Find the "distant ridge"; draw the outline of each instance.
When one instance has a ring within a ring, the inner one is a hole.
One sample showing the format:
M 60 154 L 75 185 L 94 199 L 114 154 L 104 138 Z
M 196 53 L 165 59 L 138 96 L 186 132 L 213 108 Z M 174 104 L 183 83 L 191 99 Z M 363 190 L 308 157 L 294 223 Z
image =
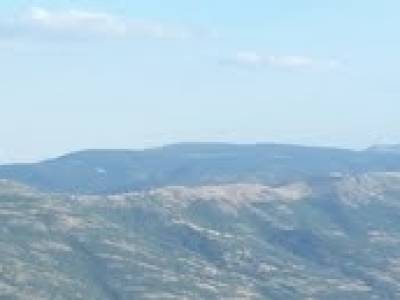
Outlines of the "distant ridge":
M 47 192 L 102 194 L 119 193 L 175 185 L 197 186 L 207 184 L 258 183 L 276 185 L 315 178 L 323 178 L 335 173 L 351 173 L 400 171 L 400 156 L 392 151 L 357 151 L 342 149 L 295 145 L 265 144 L 188 143 L 141 150 L 88 150 L 71 153 L 54 159 L 32 164 L 16 164 L 0 166 L 0 179 L 7 179 L 20 182 Z
M 377 152 L 382 152 L 391 153 L 400 154 L 400 144 L 383 144 L 381 145 L 374 145 L 367 149 L 368 151 Z

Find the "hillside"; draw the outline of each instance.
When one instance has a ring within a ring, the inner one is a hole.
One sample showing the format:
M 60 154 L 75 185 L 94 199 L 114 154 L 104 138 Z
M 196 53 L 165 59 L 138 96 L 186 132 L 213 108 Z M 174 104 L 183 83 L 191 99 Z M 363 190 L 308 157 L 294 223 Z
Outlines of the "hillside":
M 40 194 L 20 185 L 5 182 L 0 187 L 0 294 L 2 299 L 119 299 L 265 299 L 278 300 L 317 299 L 321 300 L 346 299 L 398 299 L 400 295 L 400 259 L 398 250 L 400 245 L 400 173 L 374 173 L 317 181 L 301 181 L 274 187 L 260 184 L 231 184 L 190 187 L 164 187 L 141 192 L 108 196 L 61 196 Z

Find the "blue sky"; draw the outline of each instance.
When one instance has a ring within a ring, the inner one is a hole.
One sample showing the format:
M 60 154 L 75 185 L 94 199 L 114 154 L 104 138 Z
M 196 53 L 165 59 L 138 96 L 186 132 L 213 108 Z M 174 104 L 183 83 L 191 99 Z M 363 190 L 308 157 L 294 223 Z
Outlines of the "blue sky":
M 400 40 L 398 36 L 400 3 L 396 1 L 341 0 L 326 2 L 310 0 L 288 1 L 251 0 L 247 1 L 207 0 L 86 1 L 82 0 L 45 1 L 3 0 L 0 4 L 0 136 L 0 162 L 29 161 L 55 156 L 69 151 L 90 148 L 141 148 L 176 142 L 194 141 L 275 142 L 362 148 L 374 143 L 400 143 L 399 100 Z

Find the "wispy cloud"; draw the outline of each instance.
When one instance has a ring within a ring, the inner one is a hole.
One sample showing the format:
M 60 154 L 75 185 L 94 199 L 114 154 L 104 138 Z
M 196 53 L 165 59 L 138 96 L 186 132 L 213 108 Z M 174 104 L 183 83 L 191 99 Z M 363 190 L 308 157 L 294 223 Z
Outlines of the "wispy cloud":
M 196 33 L 189 29 L 153 21 L 130 19 L 106 13 L 80 10 L 50 10 L 39 7 L 35 7 L 21 15 L 8 20 L 4 20 L 0 24 L 0 35 L 10 37 L 18 37 L 25 36 L 37 38 L 54 38 L 58 37 L 85 38 L 105 37 L 120 38 L 143 38 L 166 39 L 185 39 L 193 37 Z
M 93 33 L 118 35 L 122 35 L 126 34 L 128 29 L 126 22 L 122 21 L 111 15 L 100 13 L 81 11 L 74 10 L 62 11 L 50 11 L 43 8 L 35 7 L 30 10 L 22 19 L 26 25 L 37 29 L 57 31 L 67 31 Z
M 334 69 L 339 68 L 341 64 L 338 60 L 330 59 L 324 60 L 312 58 L 312 57 L 296 55 L 263 55 L 258 53 L 254 51 L 242 51 L 237 53 L 225 60 L 227 63 L 238 66 L 242 67 L 253 68 L 258 68 L 275 67 L 293 69 Z

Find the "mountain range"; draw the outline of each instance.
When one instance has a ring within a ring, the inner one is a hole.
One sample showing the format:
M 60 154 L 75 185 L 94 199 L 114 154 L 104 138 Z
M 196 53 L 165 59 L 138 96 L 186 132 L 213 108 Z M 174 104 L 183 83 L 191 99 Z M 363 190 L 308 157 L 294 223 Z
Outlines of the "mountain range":
M 35 164 L 6 165 L 0 167 L 0 222 L 0 299 L 97 299 L 101 300 L 160 299 L 263 299 L 271 300 L 400 299 L 400 154 L 372 148 L 362 151 L 283 145 L 180 144 L 142 151 L 95 150 L 79 152 Z
M 301 180 L 316 180 L 336 174 L 355 174 L 367 172 L 381 172 L 400 171 L 399 152 L 374 150 L 356 151 L 331 148 L 322 148 L 273 144 L 244 145 L 196 143 L 192 144 L 180 144 L 140 151 L 108 150 L 94 150 L 82 151 L 34 164 L 19 164 L 0 166 L 0 178 L 9 179 L 32 186 L 44 191 L 62 193 L 109 194 L 150 189 L 163 186 L 180 185 L 188 186 L 235 183 L 258 183 L 276 185 Z

